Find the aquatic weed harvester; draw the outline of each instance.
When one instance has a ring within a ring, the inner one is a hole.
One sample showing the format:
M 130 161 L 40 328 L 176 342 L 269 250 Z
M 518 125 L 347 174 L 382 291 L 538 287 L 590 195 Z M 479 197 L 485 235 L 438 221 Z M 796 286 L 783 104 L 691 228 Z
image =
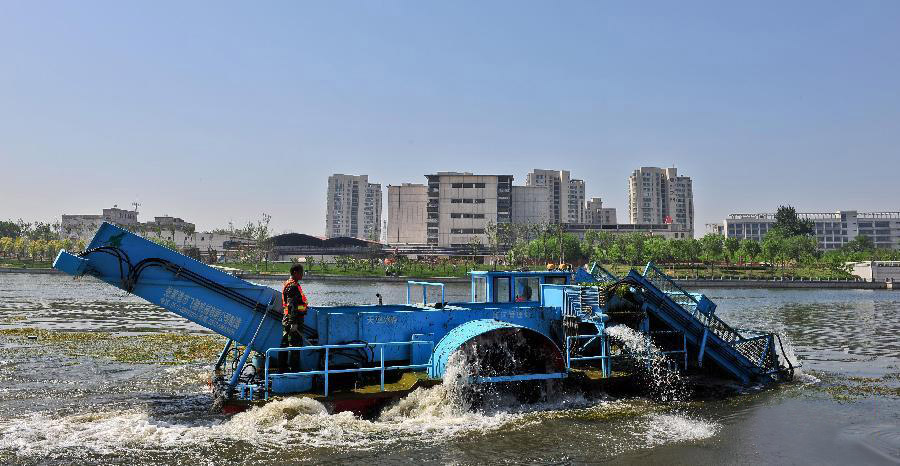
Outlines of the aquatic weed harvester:
M 467 366 L 452 374 L 475 386 L 486 384 L 510 385 L 526 397 L 529 385 L 553 380 L 585 390 L 638 389 L 635 377 L 655 358 L 663 357 L 670 368 L 684 374 L 714 375 L 747 386 L 764 386 L 794 376 L 777 334 L 737 330 L 715 315 L 716 305 L 703 294 L 686 292 L 651 263 L 640 273 L 634 270 L 620 279 L 598 266 L 576 271 L 471 271 L 471 302 L 445 302 L 443 283 L 408 281 L 406 304 L 336 306 L 310 306 L 302 326 L 303 346 L 281 348 L 282 293 L 267 286 L 254 284 L 180 254 L 106 222 L 102 224 L 86 251 L 76 255 L 61 250 L 53 267 L 73 276 L 90 275 L 179 315 L 227 338 L 210 380 L 218 403 L 225 412 L 235 412 L 279 397 L 304 396 L 316 398 L 334 412 L 350 410 L 360 414 L 369 413 L 419 387 L 441 384 L 453 356 L 464 353 Z M 625 355 L 612 330 L 626 328 L 647 342 L 637 357 Z M 299 359 L 299 371 L 279 366 L 280 355 L 286 351 Z M 428 303 L 429 289 L 441 298 Z M 422 296 L 422 303 L 413 303 L 413 296 Z

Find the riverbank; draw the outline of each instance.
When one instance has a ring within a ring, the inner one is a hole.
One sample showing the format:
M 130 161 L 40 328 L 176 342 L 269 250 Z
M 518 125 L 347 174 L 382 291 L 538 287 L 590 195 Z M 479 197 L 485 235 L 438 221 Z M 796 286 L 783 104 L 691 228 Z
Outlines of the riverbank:
M 725 278 L 721 279 L 676 279 L 676 283 L 685 288 L 741 288 L 804 289 L 893 289 L 883 282 L 871 282 L 848 280 L 767 279 L 738 279 Z M 447 283 L 469 283 L 469 277 L 435 277 L 425 278 L 413 277 L 332 275 L 322 275 L 311 273 L 304 277 L 304 281 L 315 282 L 391 282 L 404 283 L 410 280 L 423 280 Z M 64 274 L 54 269 L 0 268 L 0 273 L 51 274 Z M 281 280 L 285 279 L 285 274 L 261 274 L 248 273 L 237 275 L 248 280 Z

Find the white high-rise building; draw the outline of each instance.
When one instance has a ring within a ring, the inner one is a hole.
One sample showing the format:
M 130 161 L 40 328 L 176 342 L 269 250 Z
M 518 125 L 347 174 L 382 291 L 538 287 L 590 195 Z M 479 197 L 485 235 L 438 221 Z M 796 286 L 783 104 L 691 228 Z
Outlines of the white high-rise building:
M 532 187 L 541 186 L 549 188 L 552 200 L 551 207 L 551 222 L 560 224 L 569 223 L 577 224 L 585 222 L 585 185 L 583 180 L 572 179 L 568 170 L 553 170 L 535 169 L 526 176 L 526 186 Z
M 335 237 L 352 237 L 365 240 L 377 241 L 381 235 L 381 219 L 382 201 L 381 184 L 369 183 L 367 174 L 362 176 L 335 174 L 328 178 L 327 204 L 326 211 L 326 236 L 330 238 Z
M 678 176 L 676 168 L 641 167 L 633 172 L 629 178 L 629 219 L 632 224 L 677 224 L 681 229 L 689 231 L 693 234 L 694 212 L 692 186 L 691 178 L 686 176 Z

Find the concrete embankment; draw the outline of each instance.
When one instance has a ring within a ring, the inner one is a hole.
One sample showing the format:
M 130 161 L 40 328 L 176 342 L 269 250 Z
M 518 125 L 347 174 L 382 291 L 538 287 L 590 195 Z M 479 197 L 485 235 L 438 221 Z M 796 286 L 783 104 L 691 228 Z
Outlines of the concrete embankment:
M 698 288 L 766 288 L 789 289 L 888 289 L 885 282 L 870 282 L 845 280 L 792 280 L 788 279 L 782 280 L 778 279 L 772 280 L 700 279 L 692 279 L 688 280 L 676 280 L 677 285 L 687 289 Z
M 845 280 L 801 280 L 781 279 L 757 280 L 717 279 L 681 279 L 675 280 L 678 285 L 688 289 L 697 288 L 762 288 L 785 289 L 891 289 L 885 282 L 870 282 Z M 308 274 L 303 280 L 311 282 L 391 282 L 404 283 L 409 280 L 416 280 L 433 281 L 447 283 L 469 283 L 469 277 L 447 277 L 419 278 L 380 276 L 349 276 Z M 54 269 L 0 268 L 0 273 L 51 274 L 63 274 Z M 248 273 L 240 275 L 243 279 L 254 280 L 283 280 L 287 276 L 276 274 L 258 274 Z

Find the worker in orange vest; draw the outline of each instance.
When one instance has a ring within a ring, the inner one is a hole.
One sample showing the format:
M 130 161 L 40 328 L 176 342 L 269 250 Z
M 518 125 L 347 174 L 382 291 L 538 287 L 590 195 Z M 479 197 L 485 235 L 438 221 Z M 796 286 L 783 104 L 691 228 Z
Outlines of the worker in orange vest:
M 295 347 L 303 345 L 300 330 L 308 309 L 308 301 L 299 283 L 303 276 L 304 271 L 302 264 L 296 264 L 290 268 L 290 279 L 284 283 L 282 292 L 283 312 L 283 334 L 280 347 Z M 280 365 L 284 371 L 295 372 L 300 371 L 299 358 L 299 351 L 281 352 L 279 358 Z

